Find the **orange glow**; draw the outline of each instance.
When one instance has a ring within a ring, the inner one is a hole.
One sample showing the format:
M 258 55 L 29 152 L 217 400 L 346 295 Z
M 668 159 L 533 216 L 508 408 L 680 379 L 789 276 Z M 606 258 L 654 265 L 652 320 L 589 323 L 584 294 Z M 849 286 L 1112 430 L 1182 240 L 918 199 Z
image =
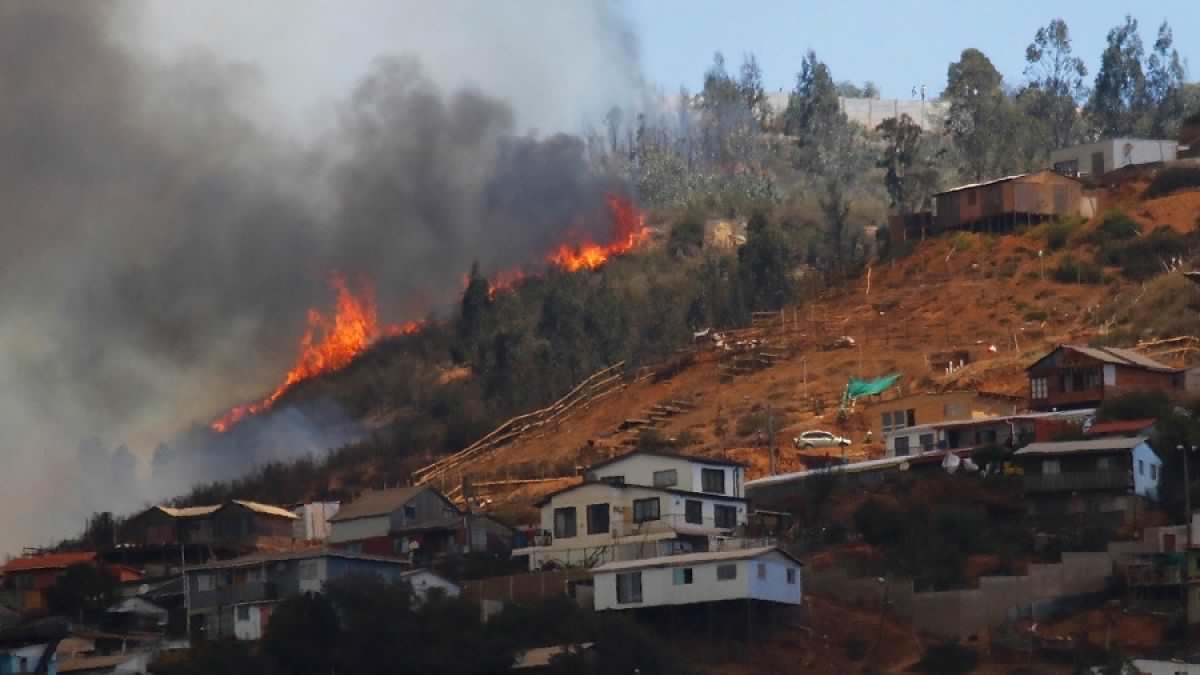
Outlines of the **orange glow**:
M 380 337 L 412 334 L 424 328 L 424 321 L 413 321 L 398 325 L 379 327 L 373 288 L 365 282 L 357 297 L 341 276 L 335 273 L 331 275 L 330 282 L 337 295 L 335 313 L 331 318 L 314 309 L 309 310 L 307 320 L 308 326 L 300 342 L 300 352 L 295 364 L 278 387 L 262 401 L 232 408 L 228 413 L 211 423 L 210 428 L 222 433 L 247 416 L 257 414 L 269 409 L 279 398 L 296 384 L 313 376 L 343 368 Z
M 608 195 L 607 200 L 612 216 L 613 237 L 610 243 L 602 245 L 586 239 L 582 241 L 562 244 L 548 255 L 548 260 L 555 265 L 569 272 L 573 272 L 585 269 L 594 270 L 604 265 L 612 256 L 626 254 L 645 241 L 649 233 L 645 225 L 645 217 L 631 202 L 617 195 Z

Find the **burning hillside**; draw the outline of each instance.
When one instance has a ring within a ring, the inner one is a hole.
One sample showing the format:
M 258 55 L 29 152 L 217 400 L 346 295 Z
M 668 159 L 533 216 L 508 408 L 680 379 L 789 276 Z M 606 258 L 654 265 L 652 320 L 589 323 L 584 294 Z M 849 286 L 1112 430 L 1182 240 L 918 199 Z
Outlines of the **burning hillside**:
M 359 295 L 355 295 L 342 276 L 335 274 L 331 275 L 330 282 L 337 295 L 335 313 L 331 318 L 314 309 L 309 309 L 306 330 L 300 341 L 300 352 L 295 364 L 286 375 L 283 382 L 267 397 L 258 402 L 235 407 L 209 425 L 216 431 L 225 432 L 244 417 L 265 411 L 296 384 L 306 379 L 344 367 L 380 337 L 415 333 L 421 329 L 422 322 L 416 321 L 383 327 L 379 327 L 373 287 L 368 283 L 362 282 Z
M 412 334 L 420 331 L 425 322 L 415 321 L 385 326 L 379 325 L 374 287 L 363 280 L 359 293 L 355 294 L 341 275 L 333 273 L 329 281 L 336 293 L 336 305 L 332 318 L 313 308 L 308 310 L 307 328 L 300 340 L 300 350 L 295 364 L 272 393 L 260 401 L 234 407 L 209 425 L 214 431 L 225 432 L 245 417 L 269 410 L 278 399 L 300 382 L 345 367 L 377 340 L 383 337 Z M 562 244 L 545 257 L 548 262 L 569 272 L 598 269 L 613 257 L 630 253 L 648 237 L 644 214 L 629 200 L 617 195 L 608 195 L 606 199 L 611 219 L 611 242 L 600 245 L 586 238 Z M 512 288 L 528 276 L 523 269 L 515 268 L 497 273 L 489 282 L 489 296 L 494 297 L 498 293 Z

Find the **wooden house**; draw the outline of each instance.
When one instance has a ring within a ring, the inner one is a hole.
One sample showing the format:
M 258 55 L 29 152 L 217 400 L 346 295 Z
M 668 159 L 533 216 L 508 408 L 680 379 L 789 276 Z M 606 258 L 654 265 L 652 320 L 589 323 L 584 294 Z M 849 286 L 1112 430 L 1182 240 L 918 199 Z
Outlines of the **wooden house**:
M 1019 225 L 1039 223 L 1057 217 L 1077 216 L 1081 213 L 1082 183 L 1075 178 L 1061 175 L 1051 170 L 1044 170 L 1039 172 L 1010 176 L 989 181 L 960 186 L 934 195 L 936 210 L 933 224 L 937 231 L 964 229 L 1005 230 Z
M 1106 400 L 1131 392 L 1161 391 L 1168 392 L 1185 390 L 1185 370 L 1170 367 L 1131 350 L 1107 347 L 1091 347 L 1075 345 L 1060 345 L 1028 368 L 1031 407 L 1036 411 L 1094 407 Z

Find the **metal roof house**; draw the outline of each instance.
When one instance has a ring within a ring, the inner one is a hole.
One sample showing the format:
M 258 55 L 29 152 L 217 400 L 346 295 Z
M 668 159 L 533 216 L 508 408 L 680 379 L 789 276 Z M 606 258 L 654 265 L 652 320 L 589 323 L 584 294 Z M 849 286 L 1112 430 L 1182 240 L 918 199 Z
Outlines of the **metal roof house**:
M 1039 223 L 1052 218 L 1080 215 L 1082 199 L 1082 185 L 1077 179 L 1046 170 L 1038 172 L 1014 175 L 987 181 L 959 186 L 933 195 L 935 205 L 934 230 L 968 229 L 1003 230 L 1025 224 Z
M 1132 350 L 1108 347 L 1091 347 L 1079 345 L 1060 345 L 1027 368 L 1029 380 L 1031 408 L 1038 411 L 1090 407 L 1094 407 L 1106 400 L 1129 392 L 1183 390 L 1185 386 L 1185 371 L 1161 363 Z

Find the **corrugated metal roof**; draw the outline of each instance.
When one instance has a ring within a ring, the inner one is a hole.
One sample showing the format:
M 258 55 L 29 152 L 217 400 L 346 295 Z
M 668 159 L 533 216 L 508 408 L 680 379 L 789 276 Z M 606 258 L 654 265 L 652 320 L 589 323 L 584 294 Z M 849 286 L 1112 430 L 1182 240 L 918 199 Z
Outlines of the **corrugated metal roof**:
M 201 566 L 189 567 L 188 572 L 200 570 L 226 569 L 241 567 L 248 567 L 273 562 L 311 559 L 325 557 L 332 557 L 342 559 L 384 563 L 398 565 L 408 565 L 408 561 L 397 558 L 351 553 L 352 552 L 325 548 L 315 548 L 303 550 L 282 552 L 275 553 L 260 552 L 228 560 L 211 563 Z
M 1129 450 L 1146 441 L 1146 437 L 1113 437 L 1109 438 L 1075 441 L 1033 443 L 1013 453 L 1017 456 L 1066 454 L 1112 450 Z
M 673 555 L 634 560 L 611 562 L 593 568 L 592 573 L 598 573 L 620 571 L 634 569 L 644 569 L 660 567 L 674 567 L 692 564 L 700 564 L 713 562 L 747 560 L 757 558 L 770 553 L 777 552 L 791 559 L 798 564 L 802 564 L 792 556 L 778 547 L 770 546 L 724 551 Z
M 1140 419 L 1136 420 L 1122 420 L 1094 423 L 1088 430 L 1088 434 L 1129 433 L 1133 433 L 1147 429 L 1156 423 L 1156 419 Z
M 430 488 L 423 486 L 412 486 L 365 492 L 352 502 L 342 506 L 336 514 L 327 520 L 330 522 L 336 522 L 366 517 L 387 515 L 401 508 L 418 494 Z
M 298 519 L 298 516 L 290 511 L 279 507 L 246 500 L 233 500 L 234 503 L 261 514 L 276 516 L 291 519 Z
M 0 572 L 7 574 L 8 573 L 25 571 L 63 569 L 73 565 L 96 561 L 96 552 L 69 552 L 67 553 L 54 553 L 38 556 L 31 556 L 13 559 L 0 568 Z
M 177 518 L 183 518 L 200 517 L 212 514 L 219 509 L 221 505 L 184 507 L 173 507 L 161 505 L 154 507 L 168 515 Z
M 981 182 L 966 184 L 945 190 L 934 195 L 948 194 L 960 191 L 983 187 L 1033 175 L 1030 173 L 1021 173 Z
M 1053 350 L 1036 361 L 1030 368 L 1035 367 L 1055 352 L 1061 349 L 1071 350 L 1102 362 L 1116 365 L 1131 366 L 1164 372 L 1177 372 L 1181 370 L 1168 366 L 1135 351 L 1127 349 L 1110 347 L 1092 347 L 1080 345 L 1060 345 Z

